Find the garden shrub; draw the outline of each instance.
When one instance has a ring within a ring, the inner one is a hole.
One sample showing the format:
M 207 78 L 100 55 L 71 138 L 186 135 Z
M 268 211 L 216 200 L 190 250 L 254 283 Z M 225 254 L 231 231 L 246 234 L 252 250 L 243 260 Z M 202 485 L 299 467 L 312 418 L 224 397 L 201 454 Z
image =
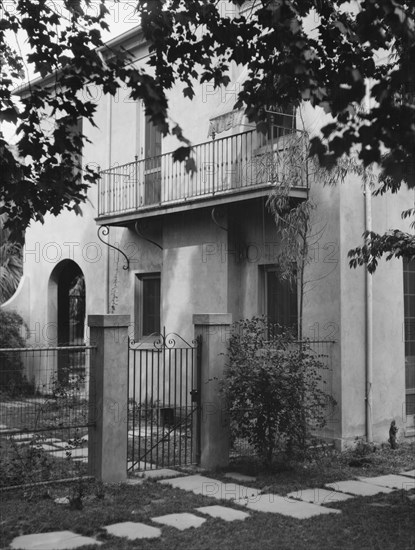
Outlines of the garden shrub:
M 0 309 L 0 392 L 12 396 L 33 393 L 34 389 L 33 385 L 29 383 L 23 372 L 24 368 L 20 352 L 11 352 L 1 351 L 4 348 L 22 348 L 26 345 L 23 333 L 27 328 L 21 316 L 14 312 L 5 311 Z
M 256 450 L 261 458 L 269 465 L 277 451 L 282 451 L 290 458 L 306 451 L 308 438 L 312 429 L 324 427 L 328 407 L 334 405 L 334 400 L 322 388 L 322 371 L 327 368 L 319 359 L 306 341 L 300 344 L 290 332 L 271 324 L 264 318 L 256 317 L 235 323 L 229 343 L 228 360 L 222 385 L 222 390 L 227 400 L 231 425 L 232 437 L 246 439 Z

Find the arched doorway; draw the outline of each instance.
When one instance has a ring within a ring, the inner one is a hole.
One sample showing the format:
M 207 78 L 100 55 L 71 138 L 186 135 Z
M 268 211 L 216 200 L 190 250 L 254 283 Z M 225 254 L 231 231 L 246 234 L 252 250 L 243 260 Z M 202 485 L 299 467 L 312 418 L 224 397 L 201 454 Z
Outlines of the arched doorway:
M 58 331 L 58 345 L 82 345 L 84 341 L 85 311 L 85 283 L 83 274 L 80 268 L 75 262 L 71 262 L 62 272 L 58 281 L 58 301 L 57 308 L 58 317 L 57 321 Z
M 56 266 L 51 275 L 49 285 L 49 324 L 55 327 L 54 336 L 57 347 L 65 347 L 80 346 L 84 344 L 85 317 L 85 280 L 81 268 L 73 260 L 64 260 Z M 58 352 L 57 376 L 58 382 L 66 384 L 75 378 L 79 378 L 83 376 L 85 369 L 85 351 L 77 350 L 73 351 L 66 349 Z

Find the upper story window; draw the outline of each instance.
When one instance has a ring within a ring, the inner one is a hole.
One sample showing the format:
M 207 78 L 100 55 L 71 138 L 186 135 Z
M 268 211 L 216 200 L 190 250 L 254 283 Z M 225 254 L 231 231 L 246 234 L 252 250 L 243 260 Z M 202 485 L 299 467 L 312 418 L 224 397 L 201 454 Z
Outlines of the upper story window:
M 267 132 L 260 132 L 260 146 L 271 146 L 277 143 L 280 138 L 293 133 L 296 128 L 295 108 L 291 106 L 285 109 L 282 109 L 278 107 L 270 107 L 267 111 Z

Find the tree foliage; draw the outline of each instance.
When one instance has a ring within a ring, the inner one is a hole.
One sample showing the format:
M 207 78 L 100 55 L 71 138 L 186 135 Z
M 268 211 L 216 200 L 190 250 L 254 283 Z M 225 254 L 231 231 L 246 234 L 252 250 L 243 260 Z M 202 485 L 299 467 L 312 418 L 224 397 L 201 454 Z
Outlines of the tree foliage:
M 332 119 L 311 142 L 311 154 L 317 156 L 323 165 L 330 166 L 353 149 L 364 166 L 378 162 L 386 189 L 398 190 L 404 181 L 411 187 L 415 186 L 414 173 L 415 116 L 413 67 L 415 63 L 415 3 L 408 0 L 362 0 L 353 4 L 342 0 L 260 0 L 256 2 L 205 0 L 137 0 L 137 9 L 151 53 L 147 67 L 136 68 L 125 50 L 111 50 L 103 45 L 102 30 L 108 27 L 108 9 L 103 0 L 88 0 L 61 0 L 67 17 L 59 17 L 52 3 L 44 1 L 16 0 L 11 11 L 2 1 L 3 16 L 0 27 L 0 41 L 5 44 L 10 33 L 25 32 L 31 52 L 27 60 L 41 76 L 48 77 L 44 84 L 31 86 L 18 105 L 12 95 L 13 84 L 21 77 L 23 63 L 19 52 L 7 45 L 2 50 L 2 81 L 0 85 L 0 118 L 16 124 L 19 141 L 16 153 L 0 138 L 2 181 L 0 197 L 0 212 L 7 212 L 10 222 L 26 227 L 31 219 L 42 220 L 46 212 L 58 213 L 64 208 L 79 210 L 79 204 L 85 200 L 87 186 L 97 180 L 97 174 L 85 166 L 82 174 L 72 168 L 85 137 L 73 132 L 77 118 L 81 116 L 93 123 L 96 104 L 82 92 L 89 85 L 101 86 L 105 94 L 115 94 L 121 85 L 128 86 L 131 98 L 143 100 L 147 114 L 165 135 L 170 132 L 183 142 L 176 152 L 175 159 L 186 160 L 192 167 L 191 146 L 177 124 L 169 119 L 167 93 L 177 83 L 186 97 L 193 98 L 197 84 L 212 83 L 217 87 L 229 84 L 231 63 L 247 66 L 249 76 L 242 87 L 235 107 L 243 107 L 251 121 L 264 122 L 266 106 L 277 104 L 281 108 L 307 101 L 332 115 Z M 42 116 L 54 116 L 54 129 L 48 133 L 42 130 Z M 371 99 L 361 108 L 368 91 Z
M 4 228 L 5 219 L 5 215 L 0 215 L 0 304 L 1 304 L 8 300 L 15 292 L 23 274 L 23 263 L 22 246 L 10 239 L 10 230 Z
M 325 367 L 306 341 L 299 344 L 290 333 L 270 324 L 263 318 L 254 317 L 234 324 L 234 330 L 229 342 L 229 354 L 223 382 L 223 391 L 228 403 L 233 437 L 247 439 L 267 464 L 271 464 L 276 451 L 284 451 L 291 457 L 296 451 L 305 452 L 311 428 L 324 427 L 329 405 L 335 402 L 322 388 L 322 372 Z
M 19 352 L 7 351 L 1 348 L 23 348 L 25 344 L 25 340 L 24 333 L 28 330 L 21 316 L 14 312 L 10 312 L 0 309 L 0 394 L 6 394 L 10 396 L 33 393 L 34 389 L 33 384 L 30 384 L 24 374 L 24 366 Z

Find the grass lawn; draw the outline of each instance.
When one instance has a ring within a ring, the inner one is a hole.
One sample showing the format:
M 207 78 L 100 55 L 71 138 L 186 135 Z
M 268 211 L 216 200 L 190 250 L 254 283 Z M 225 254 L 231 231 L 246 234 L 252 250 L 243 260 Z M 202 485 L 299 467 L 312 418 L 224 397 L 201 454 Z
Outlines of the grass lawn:
M 200 528 L 181 531 L 166 527 L 162 527 L 162 537 L 151 541 L 141 540 L 136 542 L 109 536 L 102 530 L 102 526 L 123 521 L 140 521 L 151 525 L 151 517 L 176 512 L 192 512 L 195 507 L 219 503 L 218 501 L 162 485 L 150 480 L 135 486 L 123 484 L 103 486 L 94 482 L 84 482 L 83 510 L 73 509 L 69 506 L 56 504 L 53 499 L 57 497 L 76 495 L 77 484 L 38 487 L 0 493 L 0 548 L 6 548 L 16 535 L 69 529 L 83 535 L 96 536 L 102 543 L 102 550 L 163 549 L 207 550 L 280 549 L 389 549 L 412 550 L 415 546 L 415 500 L 410 499 L 411 494 L 397 491 L 387 495 L 380 494 L 374 497 L 354 498 L 342 503 L 329 505 L 341 510 L 343 514 L 320 516 L 305 520 L 298 520 L 275 514 L 252 512 L 248 520 L 229 523 L 210 517 Z M 263 472 L 251 462 L 234 465 L 232 469 L 257 474 L 256 486 L 263 487 L 264 492 L 285 493 L 292 490 L 322 485 L 327 482 L 365 475 L 371 476 L 383 473 L 394 473 L 415 467 L 414 445 L 403 445 L 395 451 L 384 448 L 376 450 L 371 463 L 359 468 L 347 465 L 354 458 L 350 453 L 317 458 L 312 462 L 294 465 L 291 469 Z M 221 477 L 221 472 L 209 472 L 204 475 Z M 226 506 L 233 506 L 227 501 Z

